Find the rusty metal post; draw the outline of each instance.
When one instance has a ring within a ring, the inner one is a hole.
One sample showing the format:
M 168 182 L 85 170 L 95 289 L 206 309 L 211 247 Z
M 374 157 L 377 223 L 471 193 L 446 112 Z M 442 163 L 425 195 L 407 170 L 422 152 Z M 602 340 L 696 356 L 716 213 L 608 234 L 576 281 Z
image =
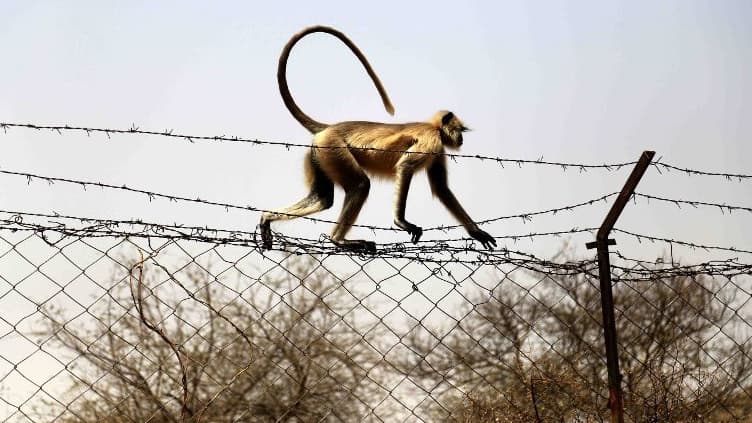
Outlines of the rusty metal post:
M 623 397 L 621 387 L 621 377 L 619 366 L 611 274 L 608 245 L 615 245 L 615 240 L 607 238 L 647 168 L 655 155 L 655 151 L 644 151 L 599 229 L 595 242 L 586 243 L 588 249 L 597 248 L 604 333 L 608 374 L 609 390 L 609 405 L 613 423 L 624 423 L 623 408 Z

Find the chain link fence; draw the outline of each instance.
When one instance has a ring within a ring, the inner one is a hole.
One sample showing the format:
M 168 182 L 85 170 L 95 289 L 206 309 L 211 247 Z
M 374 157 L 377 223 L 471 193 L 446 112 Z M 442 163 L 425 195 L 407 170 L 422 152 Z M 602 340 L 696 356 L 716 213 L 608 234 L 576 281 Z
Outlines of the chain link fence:
M 598 422 L 610 419 L 597 262 L 560 255 L 547 260 L 513 250 L 478 251 L 467 240 L 423 242 L 414 247 L 387 243 L 375 255 L 357 256 L 337 250 L 326 241 L 284 238 L 268 253 L 259 249 L 253 233 L 232 233 L 206 229 L 149 225 L 137 222 L 43 220 L 17 215 L 2 215 L 0 227 L 0 422 L 300 422 L 321 421 Z M 612 274 L 626 419 L 637 422 L 752 421 L 752 307 L 752 266 L 733 260 L 688 265 L 634 260 L 615 254 Z

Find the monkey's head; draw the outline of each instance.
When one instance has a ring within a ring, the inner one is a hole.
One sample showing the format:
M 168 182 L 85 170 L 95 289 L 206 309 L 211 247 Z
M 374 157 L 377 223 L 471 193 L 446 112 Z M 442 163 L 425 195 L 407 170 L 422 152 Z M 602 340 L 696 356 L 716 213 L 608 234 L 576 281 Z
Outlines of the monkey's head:
M 463 139 L 462 132 L 470 131 L 455 114 L 449 111 L 442 110 L 435 114 L 431 121 L 439 130 L 442 144 L 449 149 L 458 149 L 463 143 Z

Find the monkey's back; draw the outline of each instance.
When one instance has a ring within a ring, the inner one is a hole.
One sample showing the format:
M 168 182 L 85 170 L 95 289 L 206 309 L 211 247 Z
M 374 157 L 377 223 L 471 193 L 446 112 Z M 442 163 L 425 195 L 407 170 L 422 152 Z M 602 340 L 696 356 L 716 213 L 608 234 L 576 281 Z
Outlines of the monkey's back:
M 391 178 L 394 174 L 396 165 L 403 156 L 405 151 L 418 151 L 428 153 L 435 153 L 442 152 L 443 148 L 437 128 L 429 123 L 421 122 L 395 124 L 360 121 L 348 121 L 333 125 L 316 135 L 314 139 L 314 145 L 333 147 L 355 147 L 344 149 L 351 154 L 362 168 L 372 175 Z M 423 154 L 410 155 L 412 160 L 421 162 L 425 165 L 431 161 L 434 156 Z M 343 150 L 332 149 L 330 150 L 319 150 L 319 154 L 342 154 Z

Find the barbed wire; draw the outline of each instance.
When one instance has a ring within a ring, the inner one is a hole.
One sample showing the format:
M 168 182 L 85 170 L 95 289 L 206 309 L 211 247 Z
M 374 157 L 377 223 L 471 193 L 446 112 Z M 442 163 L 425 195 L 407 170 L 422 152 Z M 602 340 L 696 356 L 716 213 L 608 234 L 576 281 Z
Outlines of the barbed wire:
M 689 175 L 721 177 L 731 181 L 735 179 L 739 182 L 752 179 L 752 175 L 748 174 L 719 172 L 705 171 L 682 167 L 663 162 L 662 162 L 660 157 L 658 160 L 651 163 L 651 166 L 655 168 L 661 174 L 661 170 L 670 171 L 677 171 Z
M 612 232 L 628 235 L 634 238 L 640 243 L 644 241 L 659 242 L 684 246 L 693 249 L 698 249 L 708 251 L 712 250 L 739 253 L 752 254 L 752 250 L 738 248 L 733 246 L 727 247 L 699 244 L 675 239 L 658 237 L 636 233 L 618 228 L 613 228 Z
M 207 227 L 150 223 L 137 220 L 122 220 L 97 219 L 51 214 L 0 211 L 0 229 L 14 232 L 23 231 L 36 233 L 52 247 L 70 238 L 79 239 L 127 237 L 153 239 L 194 241 L 218 245 L 248 247 L 263 252 L 262 242 L 257 232 L 243 231 L 232 231 Z M 447 240 L 422 241 L 416 244 L 396 243 L 382 243 L 375 253 L 359 253 L 343 249 L 330 242 L 330 237 L 323 235 L 317 239 L 291 236 L 275 233 L 275 239 L 271 250 L 291 252 L 297 254 L 320 254 L 330 256 L 343 255 L 371 260 L 377 258 L 407 259 L 433 263 L 451 263 L 478 264 L 511 263 L 532 270 L 548 268 L 551 274 L 565 274 L 581 272 L 582 266 L 593 266 L 593 262 L 556 263 L 539 258 L 532 254 L 503 248 L 496 250 L 486 250 L 470 238 Z M 527 234 L 523 237 L 553 236 L 557 233 L 545 234 Z M 28 217 L 51 219 L 45 222 L 29 221 Z M 60 234 L 58 238 L 53 238 L 47 232 Z M 79 226 L 64 222 L 64 220 L 78 222 Z M 559 231 L 563 234 L 569 231 Z
M 84 236 L 91 237 L 116 235 L 131 236 L 149 233 L 170 238 L 246 245 L 250 242 L 256 244 L 257 231 L 232 230 L 174 223 L 170 224 L 151 223 L 138 219 L 125 220 L 93 218 L 65 215 L 57 213 L 51 214 L 0 210 L 5 216 L 0 218 L 0 224 L 10 227 L 30 225 L 29 227 L 44 230 L 54 230 L 70 236 Z M 691 242 L 636 233 L 614 227 L 613 232 L 630 236 L 639 242 L 648 241 L 679 245 L 694 249 L 713 250 L 752 254 L 752 250 L 733 247 L 725 247 L 699 244 Z M 573 228 L 559 231 L 537 232 L 509 235 L 498 235 L 493 238 L 500 240 L 506 239 L 515 242 L 527 239 L 531 241 L 540 237 L 557 237 L 583 233 L 594 234 L 599 228 Z M 24 221 L 24 217 L 69 220 L 88 225 L 80 228 L 73 228 L 58 221 L 49 221 L 47 225 L 29 224 Z M 471 238 L 454 238 L 450 239 L 420 241 L 416 246 L 440 243 L 463 243 L 472 242 Z M 380 244 L 388 249 L 397 247 L 402 250 L 407 250 L 401 242 Z M 139 225 L 142 230 L 134 231 L 113 230 L 113 228 Z M 313 241 L 304 238 L 288 237 L 288 239 Z M 327 240 L 325 236 L 316 241 Z M 280 234 L 276 235 L 281 238 L 286 238 Z
M 105 183 L 46 176 L 30 173 L 0 169 L 0 174 L 24 177 L 29 184 L 36 179 L 52 184 L 59 182 L 82 186 L 85 191 L 88 186 L 104 189 L 118 190 L 146 195 L 150 201 L 156 198 L 160 198 L 175 202 L 187 202 L 212 206 L 222 207 L 227 210 L 232 209 L 264 213 L 268 212 L 301 218 L 311 221 L 320 223 L 337 224 L 333 221 L 307 216 L 301 216 L 258 208 L 250 205 L 243 206 L 234 204 L 160 193 L 148 190 L 128 187 L 127 185 L 117 185 Z M 598 203 L 618 194 L 614 192 L 592 199 L 570 205 L 543 210 L 496 217 L 478 221 L 477 225 L 483 225 L 503 220 L 520 219 L 524 222 L 529 222 L 534 217 L 549 214 L 553 215 Z M 355 224 L 352 226 L 372 230 L 401 232 L 402 229 L 372 225 Z M 462 225 L 442 225 L 423 229 L 424 232 L 431 231 L 447 231 L 462 228 Z
M 65 226 L 72 235 L 87 235 L 96 236 L 96 232 L 102 228 L 107 228 L 137 225 L 143 227 L 145 233 L 165 234 L 172 231 L 174 236 L 197 240 L 202 239 L 207 234 L 224 234 L 217 239 L 244 241 L 258 236 L 258 231 L 213 228 L 208 226 L 200 226 L 175 223 L 170 224 L 147 222 L 140 219 L 103 219 L 59 214 L 22 212 L 18 211 L 0 210 L 0 222 L 7 224 L 22 224 L 25 217 L 31 218 L 62 219 L 90 225 L 80 229 L 78 233 L 73 233 L 71 227 Z M 641 234 L 626 230 L 615 228 L 611 232 L 625 234 L 639 242 L 647 241 L 678 245 L 686 247 L 708 251 L 712 250 L 739 253 L 752 254 L 752 250 L 738 248 L 733 246 L 727 247 L 694 243 L 687 241 Z M 524 233 L 520 234 L 494 235 L 495 240 L 508 240 L 514 243 L 524 240 L 533 241 L 538 238 L 545 237 L 561 238 L 566 235 L 588 234 L 593 235 L 598 231 L 599 227 L 581 228 L 574 228 L 556 231 Z M 473 241 L 469 237 L 442 239 L 441 242 L 455 243 Z M 434 243 L 438 241 L 424 240 L 417 243 L 418 245 Z M 137 232 L 123 232 L 119 235 L 135 235 Z M 395 246 L 402 243 L 388 243 L 380 245 Z M 56 223 L 49 227 L 53 228 L 60 225 Z
M 527 159 L 516 159 L 474 154 L 441 153 L 383 149 L 368 147 L 314 146 L 307 144 L 277 141 L 268 141 L 256 139 L 222 135 L 216 136 L 192 135 L 174 133 L 172 129 L 162 131 L 142 130 L 134 124 L 127 129 L 104 128 L 68 125 L 51 125 L 27 123 L 0 122 L 0 126 L 6 134 L 9 128 L 17 128 L 52 131 L 62 135 L 63 131 L 84 132 L 88 137 L 93 133 L 103 133 L 110 139 L 112 134 L 141 135 L 159 136 L 185 140 L 192 143 L 196 141 L 205 141 L 239 143 L 244 143 L 252 145 L 263 145 L 278 146 L 287 148 L 344 149 L 352 150 L 379 151 L 394 153 L 405 153 L 435 155 L 442 155 L 455 160 L 459 158 L 495 162 L 503 167 L 507 164 L 512 164 L 520 167 L 524 165 L 541 165 L 558 167 L 565 171 L 571 167 L 585 173 L 588 169 L 619 170 L 624 167 L 634 165 L 637 161 L 607 164 L 589 164 L 543 160 L 543 157 L 535 160 Z M 691 175 L 722 177 L 728 180 L 735 180 L 742 181 L 752 179 L 752 175 L 747 174 L 705 171 L 682 167 L 663 162 L 659 159 L 651 164 L 658 172 L 665 171 L 676 171 Z
M 360 257 L 365 260 L 380 258 L 417 260 L 428 263 L 457 263 L 477 265 L 489 265 L 510 264 L 539 273 L 561 276 L 571 276 L 579 274 L 597 275 L 597 260 L 593 259 L 559 262 L 541 258 L 531 253 L 504 247 L 494 250 L 478 249 L 474 240 L 467 238 L 420 241 L 417 245 L 397 242 L 380 244 L 376 253 L 356 253 L 342 249 L 331 243 L 329 237 L 323 235 L 317 239 L 291 236 L 275 233 L 275 242 L 272 250 L 303 254 Z M 100 219 L 52 214 L 21 212 L 0 210 L 0 229 L 13 232 L 24 231 L 36 233 L 51 246 L 55 246 L 67 239 L 88 239 L 117 237 L 192 241 L 227 246 L 249 247 L 264 252 L 257 232 L 185 225 L 151 223 L 140 220 Z M 663 261 L 648 261 L 627 257 L 616 251 L 623 264 L 613 266 L 632 276 L 621 281 L 643 281 L 666 277 L 700 275 L 731 277 L 743 275 L 752 276 L 752 264 L 743 263 L 737 258 L 710 261 L 687 265 L 677 265 L 672 262 L 670 267 Z M 613 231 L 639 239 L 680 245 L 707 250 L 718 250 L 752 254 L 750 250 L 711 246 L 638 234 L 624 230 L 616 229 Z M 516 241 L 524 238 L 559 237 L 563 235 L 585 233 L 593 234 L 598 228 L 574 228 L 562 231 L 499 236 L 494 238 Z M 60 234 L 58 238 L 53 239 L 48 232 Z
M 710 260 L 705 262 L 687 265 L 682 265 L 661 260 L 651 261 L 627 257 L 618 251 L 612 251 L 624 264 L 612 264 L 612 271 L 617 270 L 623 274 L 635 275 L 627 278 L 615 276 L 614 281 L 633 282 L 652 281 L 675 277 L 695 277 L 701 275 L 730 279 L 740 276 L 752 276 L 752 264 L 744 263 L 737 258 L 730 258 L 723 260 Z
M 743 211 L 752 212 L 752 207 L 741 206 L 725 204 L 726 203 L 716 203 L 700 201 L 688 200 L 674 199 L 636 192 L 633 196 L 644 198 L 650 200 L 654 200 L 671 203 L 680 208 L 682 204 L 692 206 L 696 208 L 699 206 L 718 208 L 723 214 L 726 210 L 730 214 L 734 211 Z
M 510 164 L 519 166 L 528 165 L 542 165 L 559 167 L 566 171 L 570 168 L 576 168 L 582 172 L 592 169 L 617 170 L 623 167 L 633 165 L 636 161 L 608 164 L 587 164 L 546 161 L 542 157 L 536 160 L 524 159 L 513 159 L 474 154 L 443 153 L 386 149 L 370 147 L 338 146 L 313 146 L 309 143 L 305 144 L 277 141 L 266 141 L 257 139 L 223 135 L 215 136 L 190 135 L 173 133 L 172 129 L 163 131 L 141 130 L 134 124 L 128 129 L 117 129 L 62 125 L 40 125 L 28 123 L 22 123 L 0 122 L 0 126 L 6 133 L 8 128 L 21 128 L 52 131 L 62 135 L 63 131 L 83 132 L 88 136 L 94 133 L 103 133 L 109 138 L 114 134 L 132 134 L 159 136 L 185 140 L 190 142 L 201 141 L 244 143 L 254 145 L 266 145 L 290 148 L 340 149 L 370 151 L 378 151 L 392 153 L 404 153 L 445 156 L 454 160 L 460 158 L 495 162 L 501 165 Z
M 124 185 L 117 185 L 98 182 L 46 176 L 30 173 L 0 169 L 0 174 L 23 177 L 27 179 L 27 183 L 31 183 L 33 179 L 38 179 L 51 184 L 58 182 L 82 186 L 85 190 L 89 186 L 124 191 L 146 195 L 150 201 L 156 198 L 160 198 L 175 202 L 181 201 L 225 208 L 227 210 L 232 209 L 257 212 L 261 213 L 268 212 L 301 218 L 318 223 L 336 224 L 335 221 L 308 216 L 302 216 L 259 208 L 251 205 L 241 205 L 201 199 L 162 193 L 145 189 L 133 188 Z M 520 219 L 525 223 L 530 222 L 534 217 L 544 215 L 556 215 L 561 212 L 570 211 L 583 207 L 592 205 L 602 201 L 606 202 L 609 198 L 615 196 L 619 192 L 613 192 L 588 200 L 564 206 L 542 210 L 502 216 L 481 220 L 475 223 L 484 225 L 504 220 Z M 696 208 L 700 206 L 720 209 L 721 213 L 737 211 L 746 211 L 752 213 L 752 208 L 744 206 L 699 201 L 668 198 L 635 192 L 632 199 L 641 198 L 674 204 L 678 207 L 682 204 L 690 205 Z M 364 224 L 355 224 L 352 226 L 368 229 L 372 231 L 388 231 L 401 232 L 398 228 Z M 425 228 L 423 232 L 438 231 L 448 231 L 462 228 L 461 224 L 443 225 Z
M 12 231 L 29 231 L 37 233 L 49 244 L 53 246 L 69 237 L 80 238 L 129 237 L 193 241 L 224 245 L 250 247 L 261 250 L 262 245 L 258 233 L 254 231 L 230 230 L 186 225 L 149 223 L 139 220 L 125 220 L 99 219 L 51 214 L 4 211 L 5 216 L 0 216 L 0 228 Z M 470 237 L 451 240 L 422 241 L 416 244 L 408 244 L 397 242 L 379 244 L 379 250 L 374 254 L 362 254 L 367 258 L 404 258 L 435 262 L 488 263 L 501 260 L 506 262 L 511 253 L 535 261 L 545 262 L 528 253 L 503 249 L 492 251 L 475 248 L 475 242 Z M 342 249 L 331 243 L 329 237 L 323 235 L 317 239 L 289 236 L 275 232 L 275 244 L 271 250 L 293 251 L 298 253 L 336 255 L 353 255 L 351 251 Z M 569 231 L 508 236 L 509 240 L 525 237 L 555 236 L 583 230 L 574 229 Z M 445 253 L 453 257 L 448 259 L 431 259 L 430 254 Z M 478 255 L 476 259 L 457 258 L 458 253 L 472 253 Z M 43 233 L 47 231 L 57 233 L 62 236 L 55 240 Z M 44 222 L 30 221 L 24 217 L 55 219 Z M 77 221 L 81 226 L 66 224 L 63 220 Z
M 161 233 L 167 230 L 181 231 L 182 235 L 186 235 L 184 231 L 188 231 L 192 234 L 215 233 L 224 233 L 229 234 L 226 238 L 251 237 L 260 235 L 257 231 L 237 230 L 214 228 L 207 226 L 200 226 L 175 223 L 170 224 L 147 222 L 140 219 L 105 219 L 66 215 L 58 213 L 38 213 L 4 210 L 0 210 L 0 214 L 6 214 L 5 218 L 0 215 L 0 220 L 9 223 L 22 223 L 24 217 L 58 219 L 70 220 L 83 224 L 90 224 L 82 233 L 91 233 L 89 229 L 95 229 L 99 227 L 127 226 L 138 225 L 149 228 L 148 232 Z M 565 235 L 588 233 L 594 235 L 598 228 L 575 228 L 570 229 L 544 232 L 532 232 L 519 234 L 495 236 L 495 239 L 502 240 L 506 239 L 516 243 L 523 240 L 533 240 L 543 237 L 555 237 L 559 238 Z M 459 238 L 441 239 L 445 242 L 459 242 L 470 241 L 472 238 L 463 237 Z M 435 242 L 426 240 L 417 242 L 417 244 Z M 392 243 L 396 245 L 400 243 Z

